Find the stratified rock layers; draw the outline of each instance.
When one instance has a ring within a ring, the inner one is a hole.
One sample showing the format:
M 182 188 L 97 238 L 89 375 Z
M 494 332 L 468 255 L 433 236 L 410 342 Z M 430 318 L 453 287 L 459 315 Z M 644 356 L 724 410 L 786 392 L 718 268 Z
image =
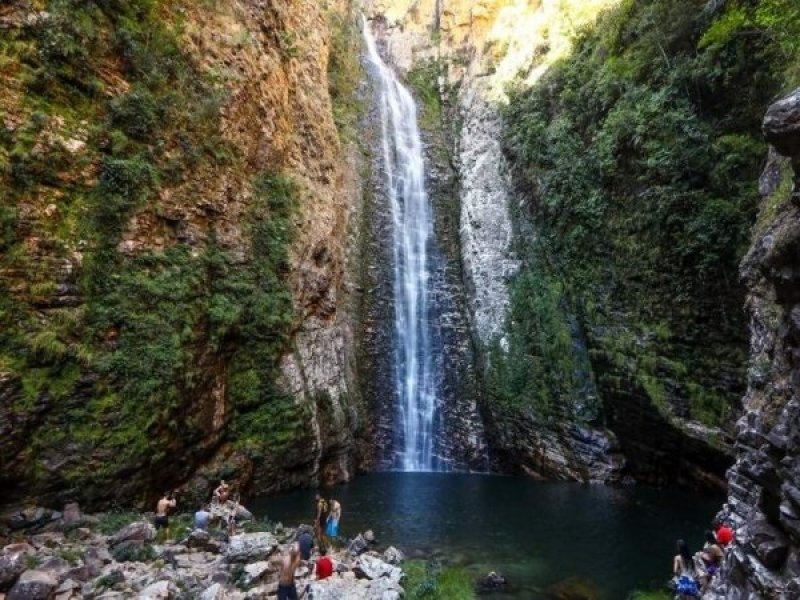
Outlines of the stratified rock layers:
M 750 367 L 748 373 L 748 388 L 744 401 L 744 413 L 737 427 L 737 461 L 728 473 L 729 499 L 722 515 L 730 519 L 736 528 L 736 541 L 728 556 L 721 581 L 715 590 L 715 598 L 800 598 L 800 394 L 800 222 L 800 194 L 796 182 L 800 172 L 800 94 L 799 90 L 770 106 L 764 121 L 764 134 L 777 152 L 790 158 L 794 166 L 795 184 L 790 199 L 781 190 L 782 175 L 788 178 L 789 164 L 772 152 L 761 182 L 762 214 L 768 219 L 741 265 L 741 274 L 749 289 L 748 300 L 751 329 Z

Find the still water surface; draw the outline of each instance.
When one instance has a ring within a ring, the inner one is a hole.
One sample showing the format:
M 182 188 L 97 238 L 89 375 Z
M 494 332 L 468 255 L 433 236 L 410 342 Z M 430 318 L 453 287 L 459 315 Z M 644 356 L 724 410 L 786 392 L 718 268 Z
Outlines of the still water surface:
M 632 589 L 660 587 L 669 577 L 676 538 L 685 537 L 693 551 L 700 547 L 705 530 L 724 499 L 679 490 L 642 487 L 617 488 L 557 482 L 538 482 L 525 478 L 488 475 L 390 472 L 360 476 L 351 483 L 324 490 L 322 495 L 338 499 L 344 508 L 340 534 L 349 538 L 366 529 L 373 529 L 381 546 L 395 545 L 411 556 L 438 556 L 447 563 L 463 566 L 478 576 L 494 569 L 505 574 L 516 589 L 515 597 L 536 600 L 550 597 L 544 590 L 567 579 L 579 580 L 594 587 L 601 600 L 624 600 Z M 252 507 L 256 514 L 289 524 L 312 521 L 315 490 L 302 490 L 258 500 Z

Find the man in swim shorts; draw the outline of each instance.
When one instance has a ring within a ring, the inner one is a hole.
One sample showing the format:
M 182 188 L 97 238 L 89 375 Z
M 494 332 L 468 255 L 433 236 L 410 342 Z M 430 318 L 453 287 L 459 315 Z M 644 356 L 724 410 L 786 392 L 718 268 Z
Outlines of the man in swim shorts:
M 281 565 L 277 595 L 278 600 L 298 600 L 298 595 L 295 583 L 295 573 L 300 561 L 300 550 L 297 543 L 293 543 L 288 556 L 283 559 Z
M 170 510 L 176 507 L 176 500 L 173 492 L 165 492 L 161 499 L 158 502 L 156 508 L 156 515 L 154 521 L 154 525 L 157 531 L 163 528 L 166 530 L 166 535 L 169 536 L 169 522 L 168 515 Z

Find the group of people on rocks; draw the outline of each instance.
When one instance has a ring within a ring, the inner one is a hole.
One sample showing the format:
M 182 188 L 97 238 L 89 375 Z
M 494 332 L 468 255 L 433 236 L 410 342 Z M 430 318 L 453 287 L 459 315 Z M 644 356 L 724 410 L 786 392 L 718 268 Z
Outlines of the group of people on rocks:
M 326 500 L 318 493 L 315 498 L 315 511 L 313 533 L 306 527 L 299 530 L 295 541 L 291 546 L 287 555 L 282 559 L 277 596 L 278 600 L 297 600 L 308 592 L 307 587 L 299 597 L 295 582 L 295 574 L 299 566 L 304 562 L 309 565 L 310 577 L 316 576 L 316 580 L 325 580 L 334 573 L 334 563 L 328 553 L 338 535 L 342 511 L 341 503 L 334 499 Z M 312 561 L 312 552 L 315 546 L 315 540 L 320 553 L 316 560 Z
M 220 483 L 213 492 L 211 502 L 202 505 L 194 515 L 193 529 L 206 531 L 212 522 L 217 521 L 225 524 L 228 535 L 234 535 L 236 531 L 236 522 L 238 514 L 243 510 L 239 501 L 239 494 L 232 495 L 231 486 L 222 479 Z M 175 508 L 177 504 L 175 493 L 171 491 L 164 493 L 157 503 L 154 521 L 156 531 L 163 530 L 168 538 L 170 532 L 169 525 L 169 515 Z
M 721 521 L 714 521 L 714 531 L 708 530 L 704 533 L 706 540 L 702 549 L 693 555 L 683 539 L 677 540 L 676 547 L 677 553 L 673 559 L 673 584 L 677 599 L 686 600 L 699 597 L 709 588 L 714 577 L 721 570 L 725 555 L 725 549 L 730 545 L 734 538 L 734 532 L 728 525 Z
M 318 493 L 315 498 L 315 510 L 313 534 L 307 526 L 300 529 L 286 556 L 282 558 L 277 596 L 279 600 L 299 600 L 295 582 L 295 575 L 298 568 L 304 561 L 309 567 L 311 577 L 316 576 L 317 580 L 324 580 L 334 573 L 334 564 L 329 554 L 334 542 L 338 538 L 342 509 L 341 503 L 334 499 L 325 499 Z M 206 531 L 213 520 L 220 519 L 227 524 L 228 535 L 234 535 L 236 526 L 236 517 L 242 509 L 237 495 L 233 496 L 230 486 L 223 479 L 213 493 L 211 502 L 203 505 L 194 515 L 194 529 Z M 163 529 L 169 537 L 169 514 L 175 509 L 177 502 L 174 492 L 166 492 L 157 502 L 154 523 L 157 531 Z M 312 561 L 312 552 L 316 544 L 319 550 L 317 559 Z

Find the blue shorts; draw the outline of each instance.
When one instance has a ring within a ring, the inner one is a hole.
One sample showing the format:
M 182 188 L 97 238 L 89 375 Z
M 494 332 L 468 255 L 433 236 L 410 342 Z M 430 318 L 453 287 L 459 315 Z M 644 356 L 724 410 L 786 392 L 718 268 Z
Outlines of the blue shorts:
M 326 535 L 330 537 L 338 537 L 338 520 L 331 519 L 327 522 L 326 531 Z

